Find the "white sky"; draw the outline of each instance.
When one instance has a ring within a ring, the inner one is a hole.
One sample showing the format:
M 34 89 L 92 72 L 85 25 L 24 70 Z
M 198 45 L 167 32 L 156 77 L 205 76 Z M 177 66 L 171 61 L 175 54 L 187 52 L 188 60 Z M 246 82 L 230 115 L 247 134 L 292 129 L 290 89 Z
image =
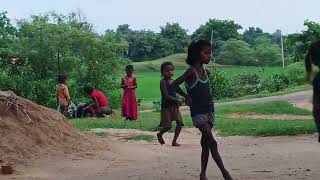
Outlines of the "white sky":
M 320 0 L 191 0 L 96 0 L 0 0 L 0 11 L 8 11 L 8 16 L 12 19 L 16 19 L 27 18 L 34 14 L 44 13 L 53 10 L 62 13 L 68 13 L 80 9 L 86 16 L 89 22 L 93 24 L 97 32 L 102 32 L 107 29 L 116 29 L 119 24 L 130 24 L 131 29 L 149 29 L 155 31 L 159 31 L 159 26 L 165 25 L 166 22 L 177 22 L 183 27 L 189 30 L 189 34 L 196 30 L 200 25 L 205 23 L 209 18 L 224 19 L 231 19 L 242 26 L 245 29 L 250 26 L 261 27 L 264 31 L 272 33 L 277 29 L 282 29 L 285 34 L 297 32 L 304 29 L 303 22 L 307 19 L 320 22 Z

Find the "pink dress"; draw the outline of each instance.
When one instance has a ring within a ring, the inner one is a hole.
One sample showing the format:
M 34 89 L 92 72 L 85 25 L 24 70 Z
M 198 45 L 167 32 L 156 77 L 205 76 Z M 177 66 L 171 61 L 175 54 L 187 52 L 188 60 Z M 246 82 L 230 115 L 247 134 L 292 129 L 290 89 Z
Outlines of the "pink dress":
M 136 80 L 137 79 L 133 76 L 129 77 L 124 77 L 122 80 L 123 85 L 125 85 L 127 86 L 124 90 L 122 98 L 122 116 L 127 118 L 128 119 L 133 120 L 137 120 L 138 116 L 138 110 L 136 97 L 135 90 L 135 86 L 137 85 Z

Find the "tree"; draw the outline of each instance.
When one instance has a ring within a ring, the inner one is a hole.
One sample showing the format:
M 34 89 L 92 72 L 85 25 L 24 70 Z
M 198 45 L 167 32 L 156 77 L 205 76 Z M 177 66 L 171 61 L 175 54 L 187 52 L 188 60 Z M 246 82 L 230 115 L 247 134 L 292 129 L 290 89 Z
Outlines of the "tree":
M 187 34 L 187 30 L 183 29 L 178 23 L 171 23 L 173 24 L 168 23 L 164 26 L 160 27 L 161 29 L 160 35 L 164 38 L 168 40 L 170 44 L 172 44 L 174 53 L 179 53 L 186 52 L 186 48 L 189 44 L 190 42 L 190 38 Z
M 249 28 L 245 30 L 242 36 L 243 36 L 243 40 L 249 44 L 249 45 L 253 46 L 254 42 L 254 38 L 255 39 L 260 36 L 264 36 L 267 34 L 265 33 L 264 33 L 262 29 L 258 27 L 249 27 Z
M 257 38 L 256 37 L 254 44 L 255 51 L 254 55 L 256 59 L 258 65 L 269 66 L 280 66 L 281 64 L 281 50 L 278 45 L 273 42 L 272 39 L 262 36 Z
M 132 30 L 130 29 L 130 25 L 126 24 L 121 24 L 123 25 L 119 25 L 116 31 L 117 33 L 121 33 L 121 34 L 125 35 L 129 34 Z
M 303 31 L 301 32 L 303 33 L 296 33 L 289 35 L 286 41 L 286 44 L 288 47 L 293 49 L 295 58 L 295 61 L 300 61 L 304 59 L 304 55 L 306 52 L 310 44 L 315 41 L 320 39 L 320 24 L 312 21 L 307 20 L 304 22 L 304 26 L 306 26 L 307 30 Z
M 231 39 L 227 41 L 221 46 L 221 47 L 219 55 L 217 57 L 217 63 L 225 64 L 230 65 L 256 65 L 255 59 L 254 59 L 253 55 L 254 53 L 249 44 L 241 40 Z
M 213 37 L 214 41 L 226 41 L 232 38 L 235 39 L 240 39 L 240 35 L 237 31 L 243 28 L 238 24 L 231 20 L 226 20 L 208 19 L 210 20 L 204 24 L 206 25 L 201 25 L 192 35 L 191 37 L 193 40 L 198 39 L 203 39 L 209 41 L 210 41 L 211 37 L 211 33 L 213 29 Z
M 16 33 L 16 29 L 11 23 L 10 19 L 6 16 L 7 12 L 0 12 L 0 61 L 3 62 L 2 64 L 4 64 L 4 60 L 10 60 L 10 56 L 14 55 L 13 54 L 12 50 L 13 42 L 14 37 L 15 39 Z

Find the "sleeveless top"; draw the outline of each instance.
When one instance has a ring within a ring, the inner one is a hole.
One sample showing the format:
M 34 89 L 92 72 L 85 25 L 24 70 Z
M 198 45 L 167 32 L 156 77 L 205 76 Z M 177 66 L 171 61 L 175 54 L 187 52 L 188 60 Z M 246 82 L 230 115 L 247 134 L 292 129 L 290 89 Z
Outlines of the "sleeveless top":
M 190 105 L 191 117 L 195 116 L 199 114 L 204 114 L 209 113 L 214 111 L 214 104 L 212 96 L 209 85 L 209 79 L 206 70 L 203 69 L 205 73 L 206 77 L 206 80 L 201 80 L 198 75 L 195 69 L 193 69 L 196 75 L 196 79 L 192 85 L 187 85 L 189 84 L 185 83 L 187 91 L 192 100 L 191 107 Z
M 136 79 L 134 75 L 133 75 L 130 77 L 125 76 L 123 79 L 124 79 L 124 85 L 127 85 L 128 87 L 128 88 L 124 90 L 127 91 L 135 91 L 135 89 L 130 89 L 136 85 Z
M 172 101 L 167 99 L 163 96 L 161 96 L 161 108 L 167 108 L 175 106 L 177 106 L 177 103 L 174 101 Z M 173 87 L 172 86 L 173 80 L 170 80 L 166 82 L 166 86 L 167 90 L 169 96 L 171 96 L 175 98 L 177 98 L 177 94 Z

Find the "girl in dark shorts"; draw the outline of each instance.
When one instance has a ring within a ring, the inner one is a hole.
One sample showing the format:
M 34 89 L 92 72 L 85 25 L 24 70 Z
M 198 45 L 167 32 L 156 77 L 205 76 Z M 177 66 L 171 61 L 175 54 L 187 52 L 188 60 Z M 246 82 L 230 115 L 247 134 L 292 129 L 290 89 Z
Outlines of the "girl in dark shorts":
M 319 68 L 320 68 L 320 40 L 311 44 L 309 48 L 308 52 L 305 58 L 305 62 L 306 72 L 307 72 L 306 77 L 307 81 L 311 81 L 312 71 L 312 64 L 313 64 Z M 312 85 L 313 83 L 313 114 L 316 126 L 318 133 L 318 142 L 320 142 L 320 74 L 319 71 L 313 80 Z
M 212 98 L 211 92 L 210 92 L 208 75 L 207 71 L 203 68 L 203 64 L 209 64 L 212 50 L 211 44 L 209 42 L 202 40 L 197 40 L 199 41 L 194 41 L 189 45 L 188 50 L 187 64 L 191 66 L 182 75 L 173 82 L 174 89 L 178 89 L 179 85 L 185 82 L 188 95 L 186 98 L 186 104 L 190 106 L 191 115 L 193 123 L 202 133 L 201 142 L 202 149 L 201 158 L 201 167 L 200 180 L 207 180 L 206 172 L 209 155 L 210 150 L 214 160 L 220 169 L 225 180 L 233 180 L 230 174 L 225 168 L 217 148 L 217 143 L 213 136 L 211 131 L 213 127 L 215 118 L 214 113 L 214 104 Z

